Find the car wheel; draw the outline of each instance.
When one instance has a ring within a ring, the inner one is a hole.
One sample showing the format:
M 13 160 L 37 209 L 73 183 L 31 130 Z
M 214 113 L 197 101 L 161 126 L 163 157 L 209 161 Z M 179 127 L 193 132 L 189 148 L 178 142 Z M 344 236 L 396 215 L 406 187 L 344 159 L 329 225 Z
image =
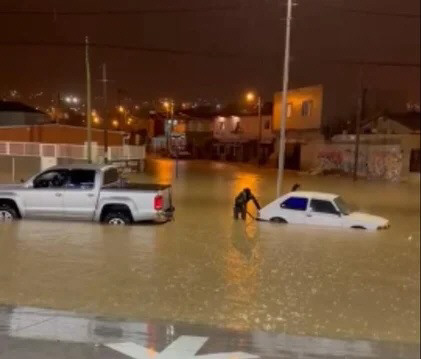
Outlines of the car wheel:
M 4 204 L 5 205 L 0 205 L 0 223 L 8 223 L 18 219 L 18 215 L 15 209 L 14 208 Z
M 280 217 L 274 217 L 270 219 L 270 222 L 284 224 L 288 223 L 287 222 L 286 220 Z
M 361 230 L 365 230 L 367 229 L 363 226 L 353 226 L 350 228 L 354 229 Z
M 109 212 L 104 218 L 104 223 L 109 225 L 118 226 L 123 226 L 131 224 L 131 220 L 130 216 L 123 212 Z

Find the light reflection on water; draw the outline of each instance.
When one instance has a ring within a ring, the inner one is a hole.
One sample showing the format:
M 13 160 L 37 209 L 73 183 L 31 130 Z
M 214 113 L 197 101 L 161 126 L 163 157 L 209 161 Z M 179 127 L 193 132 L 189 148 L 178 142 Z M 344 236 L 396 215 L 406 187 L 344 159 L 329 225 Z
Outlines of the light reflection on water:
M 0 303 L 72 310 L 133 319 L 166 319 L 241 329 L 258 328 L 275 331 L 333 337 L 350 337 L 419 342 L 419 189 L 416 185 L 357 182 L 331 177 L 324 178 L 287 174 L 285 189 L 298 182 L 306 189 L 336 192 L 362 209 L 391 218 L 392 229 L 382 232 L 359 232 L 258 223 L 248 218 L 246 223 L 232 221 L 232 205 L 237 192 L 249 186 L 263 204 L 270 202 L 275 192 L 276 171 L 204 162 L 180 162 L 178 180 L 172 160 L 152 162 L 149 173 L 133 177 L 141 181 L 173 182 L 176 221 L 165 225 L 143 225 L 124 228 L 115 228 L 82 223 L 43 222 L 23 221 L 14 225 L 0 226 Z

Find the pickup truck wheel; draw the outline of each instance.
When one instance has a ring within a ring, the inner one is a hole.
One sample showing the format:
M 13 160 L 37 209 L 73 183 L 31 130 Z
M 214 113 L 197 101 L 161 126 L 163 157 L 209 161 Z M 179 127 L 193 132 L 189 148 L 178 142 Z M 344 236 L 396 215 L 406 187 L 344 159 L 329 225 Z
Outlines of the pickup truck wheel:
M 17 211 L 16 213 L 15 209 L 5 204 L 1 205 L 0 206 L 0 223 L 12 222 L 18 218 Z
M 270 222 L 274 223 L 285 224 L 288 222 L 284 219 L 280 217 L 274 217 L 270 219 Z
M 123 212 L 111 212 L 104 216 L 104 223 L 110 225 L 119 226 L 123 226 L 131 224 L 131 217 Z

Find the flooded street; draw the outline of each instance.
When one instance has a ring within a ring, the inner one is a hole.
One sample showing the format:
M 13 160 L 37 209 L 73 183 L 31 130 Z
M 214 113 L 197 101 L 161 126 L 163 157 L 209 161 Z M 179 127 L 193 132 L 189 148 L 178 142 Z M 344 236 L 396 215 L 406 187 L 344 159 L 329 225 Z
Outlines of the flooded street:
M 371 232 L 261 223 L 248 218 L 246 223 L 232 220 L 233 199 L 241 189 L 249 186 L 263 206 L 273 200 L 276 190 L 276 170 L 207 162 L 180 162 L 179 177 L 175 178 L 174 161 L 158 160 L 150 163 L 146 174 L 131 176 L 132 180 L 144 182 L 173 183 L 173 199 L 176 210 L 176 221 L 163 225 L 140 225 L 124 228 L 114 228 L 88 223 L 22 221 L 11 225 L 0 225 L 0 305 L 25 306 L 66 310 L 132 320 L 166 320 L 241 330 L 259 329 L 298 335 L 419 343 L 420 273 L 420 220 L 419 185 L 383 183 L 360 181 L 356 183 L 339 177 L 317 177 L 288 173 L 284 188 L 289 190 L 294 183 L 300 183 L 303 190 L 317 190 L 338 193 L 359 209 L 391 219 L 391 230 Z

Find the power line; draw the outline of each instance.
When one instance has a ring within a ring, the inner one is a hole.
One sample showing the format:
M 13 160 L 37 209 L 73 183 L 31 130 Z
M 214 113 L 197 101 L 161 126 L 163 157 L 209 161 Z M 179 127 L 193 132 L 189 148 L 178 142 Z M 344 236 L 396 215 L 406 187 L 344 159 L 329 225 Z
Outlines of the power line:
M 47 11 L 41 10 L 20 10 L 0 11 L 0 15 L 9 15 L 13 16 L 18 15 L 32 15 L 55 16 L 87 16 L 110 15 L 134 15 L 157 14 L 167 14 L 186 13 L 209 12 L 214 12 L 235 10 L 239 8 L 238 4 L 230 6 L 209 7 L 193 8 L 152 9 L 113 10 L 106 10 L 84 11 L 61 11 L 51 10 Z
M 350 8 L 346 8 L 337 6 L 329 5 L 321 5 L 322 7 L 343 12 L 347 12 L 357 14 L 364 15 L 377 16 L 394 17 L 398 17 L 412 19 L 420 19 L 420 14 L 402 13 L 396 13 L 380 12 L 360 9 Z
M 271 57 L 281 55 L 277 52 L 255 55 L 246 53 L 213 51 L 199 51 L 183 50 L 167 48 L 158 48 L 124 45 L 120 45 L 101 43 L 89 43 L 91 48 L 141 52 L 145 52 L 172 55 L 207 57 L 216 58 L 230 58 L 234 59 L 243 58 Z M 298 63 L 322 63 L 342 65 L 374 66 L 381 67 L 396 67 L 419 68 L 421 63 L 392 61 L 379 61 L 338 59 L 318 57 L 309 57 L 305 55 L 297 55 L 291 61 Z M 48 47 L 71 48 L 85 48 L 85 42 L 49 42 L 27 41 L 13 41 L 15 42 L 0 41 L 0 46 L 9 47 L 18 47 L 22 46 L 35 47 Z
M 126 45 L 103 44 L 99 43 L 90 43 L 91 48 L 109 49 L 116 50 L 135 51 L 176 55 L 190 55 L 204 57 L 212 57 L 231 58 L 239 56 L 241 54 L 215 51 L 200 51 L 182 50 L 166 48 L 143 47 Z M 4 41 L 0 41 L 0 46 L 18 47 L 22 46 L 37 47 L 54 47 L 77 48 L 81 48 L 85 46 L 85 44 L 80 42 L 49 42 L 27 41 L 10 42 Z

